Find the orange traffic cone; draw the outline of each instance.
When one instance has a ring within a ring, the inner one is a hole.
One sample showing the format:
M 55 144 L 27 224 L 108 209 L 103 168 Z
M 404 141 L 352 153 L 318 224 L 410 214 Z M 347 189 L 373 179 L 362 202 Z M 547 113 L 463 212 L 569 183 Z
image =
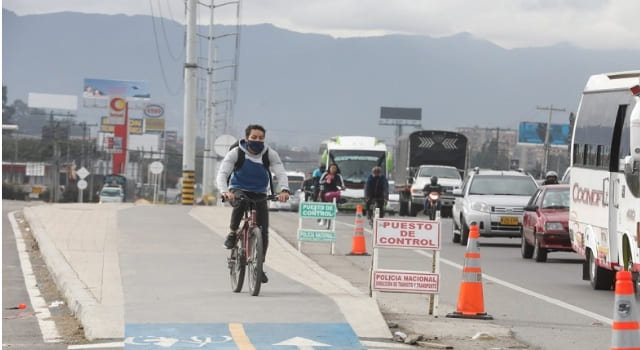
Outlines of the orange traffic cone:
M 356 213 L 354 234 L 352 242 L 352 246 L 351 251 L 348 255 L 369 255 L 366 250 L 366 247 L 364 233 L 363 220 L 362 205 L 357 205 L 356 209 Z
M 635 308 L 636 308 L 631 271 L 617 271 L 616 276 L 614 310 L 614 318 L 612 326 L 612 345 L 611 350 L 640 350 L 640 328 Z
M 467 250 L 465 254 L 465 261 L 463 269 L 462 281 L 460 287 L 457 309 L 457 311 L 447 314 L 446 317 L 455 318 L 467 318 L 491 320 L 493 317 L 484 312 L 482 273 L 480 265 L 480 255 L 478 246 L 479 230 L 477 225 L 473 224 L 470 228 L 469 237 L 467 244 Z

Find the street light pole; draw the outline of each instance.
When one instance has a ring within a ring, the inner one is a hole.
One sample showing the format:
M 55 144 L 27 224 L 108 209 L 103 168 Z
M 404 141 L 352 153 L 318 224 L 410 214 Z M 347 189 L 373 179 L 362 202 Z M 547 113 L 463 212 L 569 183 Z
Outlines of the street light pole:
M 554 108 L 552 104 L 548 107 L 537 107 L 538 110 L 549 110 L 548 122 L 546 127 L 546 131 L 544 145 L 544 153 L 543 164 L 541 174 L 541 178 L 545 178 L 544 177 L 548 169 L 548 161 L 550 145 L 549 144 L 549 138 L 552 115 L 553 111 L 559 111 L 564 112 L 565 110 L 564 108 L 560 109 L 558 108 Z

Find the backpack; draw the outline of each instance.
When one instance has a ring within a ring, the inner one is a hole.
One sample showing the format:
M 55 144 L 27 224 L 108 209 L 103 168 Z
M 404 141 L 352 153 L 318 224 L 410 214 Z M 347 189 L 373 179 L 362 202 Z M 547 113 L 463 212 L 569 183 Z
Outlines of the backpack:
M 231 145 L 229 149 L 230 151 L 236 148 L 238 155 L 236 162 L 235 161 L 233 171 L 232 173 L 241 168 L 244 163 L 245 159 L 245 153 L 239 147 L 239 140 Z M 269 175 L 269 183 L 271 194 L 275 194 L 273 184 L 272 175 L 270 169 L 270 162 L 268 152 L 268 147 L 267 150 L 263 153 L 262 158 L 262 163 L 266 170 Z M 227 179 L 227 185 L 229 182 L 232 174 L 230 174 Z

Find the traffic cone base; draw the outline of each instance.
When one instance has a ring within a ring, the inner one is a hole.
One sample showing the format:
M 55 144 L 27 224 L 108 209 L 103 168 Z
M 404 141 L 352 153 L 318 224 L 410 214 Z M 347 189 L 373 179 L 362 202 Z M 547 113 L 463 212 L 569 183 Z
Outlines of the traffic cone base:
M 353 239 L 352 244 L 351 252 L 346 255 L 356 255 L 365 256 L 369 255 L 366 250 L 366 247 L 364 234 L 363 219 L 362 206 L 357 204 L 356 211 L 355 226 Z
M 482 272 L 480 266 L 480 255 L 477 241 L 479 237 L 479 232 L 477 224 L 470 227 L 469 237 L 463 270 L 463 277 L 460 287 L 457 310 L 446 315 L 446 317 L 453 318 L 465 318 L 491 320 L 493 317 L 487 314 L 484 309 L 482 277 Z
M 611 350 L 640 350 L 640 326 L 636 311 L 635 297 L 633 287 L 632 276 L 630 271 L 617 271 L 616 276 L 614 310 L 614 317 L 612 327 L 612 345 Z
M 350 255 L 369 255 L 366 250 L 365 242 L 365 238 L 366 237 L 358 235 L 353 236 L 351 252 L 347 254 Z

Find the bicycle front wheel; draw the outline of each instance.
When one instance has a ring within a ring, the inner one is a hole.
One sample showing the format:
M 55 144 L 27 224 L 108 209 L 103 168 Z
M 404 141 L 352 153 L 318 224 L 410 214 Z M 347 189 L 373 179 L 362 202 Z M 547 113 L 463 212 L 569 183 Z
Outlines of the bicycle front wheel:
M 245 263 L 240 249 L 237 244 L 231 251 L 230 256 L 228 260 L 228 266 L 230 270 L 230 277 L 231 287 L 233 292 L 238 293 L 242 291 L 245 274 Z
M 260 292 L 262 280 L 264 256 L 262 233 L 260 228 L 256 227 L 251 231 L 249 243 L 250 255 L 248 262 L 247 260 L 249 291 L 252 296 L 257 296 Z

